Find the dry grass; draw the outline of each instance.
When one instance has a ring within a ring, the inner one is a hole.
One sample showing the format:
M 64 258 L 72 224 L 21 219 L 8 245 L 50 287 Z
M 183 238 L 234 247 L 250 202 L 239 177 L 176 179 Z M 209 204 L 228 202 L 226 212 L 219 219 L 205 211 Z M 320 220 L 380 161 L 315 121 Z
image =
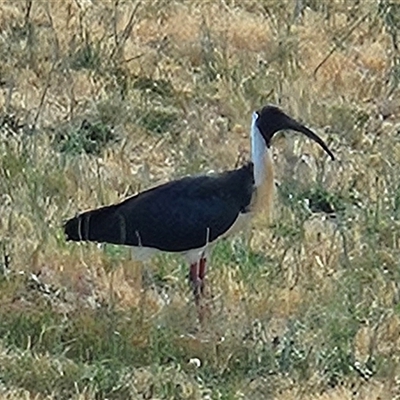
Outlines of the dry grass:
M 400 160 L 400 58 L 397 33 L 400 28 L 400 7 L 394 2 L 309 1 L 301 13 L 296 13 L 293 1 L 148 1 L 64 0 L 56 2 L 7 0 L 0 9 L 0 123 L 0 302 L 0 399 L 244 398 L 309 399 L 386 399 L 398 397 L 400 376 L 399 257 L 400 182 L 397 171 Z M 185 174 L 232 168 L 240 155 L 248 157 L 248 133 L 251 111 L 268 102 L 276 103 L 314 129 L 329 142 L 338 160 L 330 162 L 316 145 L 291 134 L 279 135 L 274 142 L 274 159 L 279 186 L 275 200 L 274 221 L 271 226 L 261 214 L 253 223 L 250 247 L 245 235 L 217 245 L 209 275 L 211 314 L 206 327 L 196 331 L 196 315 L 187 284 L 187 267 L 179 257 L 162 255 L 144 264 L 131 261 L 128 250 L 110 246 L 65 244 L 61 228 L 62 220 L 81 210 L 117 201 L 134 192 Z M 335 220 L 312 208 L 314 202 L 328 201 L 336 210 Z

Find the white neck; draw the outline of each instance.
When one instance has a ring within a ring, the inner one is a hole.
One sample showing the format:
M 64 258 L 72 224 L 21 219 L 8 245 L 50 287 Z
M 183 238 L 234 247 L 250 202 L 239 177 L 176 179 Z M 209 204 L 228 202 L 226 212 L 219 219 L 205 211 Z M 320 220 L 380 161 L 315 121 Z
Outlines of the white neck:
M 251 133 L 251 156 L 254 167 L 254 172 L 255 186 L 258 187 L 265 181 L 266 175 L 266 171 L 265 160 L 267 155 L 268 149 L 265 141 L 256 125 L 256 121 L 258 117 L 257 113 L 255 111 L 252 116 Z
M 253 117 L 251 127 L 251 156 L 253 164 L 253 171 L 256 190 L 256 193 L 253 211 L 259 211 L 263 210 L 266 214 L 267 217 L 270 221 L 272 217 L 272 210 L 274 194 L 274 171 L 270 152 L 261 133 L 256 125 L 256 121 L 258 117 L 257 113 L 253 113 Z

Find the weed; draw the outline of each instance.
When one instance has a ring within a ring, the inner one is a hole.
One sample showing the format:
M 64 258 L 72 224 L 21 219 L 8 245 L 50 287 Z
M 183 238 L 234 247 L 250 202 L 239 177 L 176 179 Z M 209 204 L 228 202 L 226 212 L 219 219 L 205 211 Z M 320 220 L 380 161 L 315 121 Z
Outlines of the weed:
M 170 81 L 163 79 L 152 79 L 148 77 L 144 77 L 138 76 L 133 84 L 133 88 L 149 94 L 153 96 L 159 96 L 163 98 L 169 98 L 174 95 L 174 89 Z
M 175 124 L 178 120 L 178 116 L 176 112 L 167 110 L 157 109 L 153 109 L 151 110 L 143 111 L 138 119 L 137 123 L 151 133 L 158 134 L 163 134 L 171 132 Z
M 87 42 L 82 44 L 74 53 L 69 56 L 70 60 L 69 63 L 71 68 L 75 70 L 85 69 L 92 70 L 99 70 L 102 61 L 101 56 L 100 44 L 95 44 L 87 41 Z
M 104 147 L 109 143 L 115 141 L 116 137 L 112 129 L 100 122 L 92 123 L 85 119 L 80 124 L 79 128 L 75 128 L 71 126 L 61 128 L 55 136 L 54 141 L 55 147 L 61 152 L 69 154 L 78 154 L 82 153 L 93 154 L 99 154 Z

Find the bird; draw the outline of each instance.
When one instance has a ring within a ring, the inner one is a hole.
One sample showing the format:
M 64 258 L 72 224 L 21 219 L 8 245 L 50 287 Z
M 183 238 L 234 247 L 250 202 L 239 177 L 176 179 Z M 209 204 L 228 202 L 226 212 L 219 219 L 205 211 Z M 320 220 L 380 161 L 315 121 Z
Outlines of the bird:
M 284 130 L 292 130 L 303 134 L 320 145 L 325 152 L 334 160 L 334 155 L 323 140 L 311 130 L 288 115 L 281 109 L 274 105 L 269 104 L 253 112 L 250 132 L 251 146 L 251 159 L 238 168 L 217 173 L 183 177 L 143 191 L 118 203 L 86 211 L 66 221 L 64 225 L 64 231 L 67 241 L 87 241 L 131 246 L 140 250 L 144 254 L 150 255 L 157 251 L 182 254 L 189 264 L 189 279 L 196 305 L 199 306 L 204 293 L 207 261 L 216 242 L 246 227 L 254 214 L 270 207 L 273 200 L 274 186 L 274 172 L 271 154 L 271 141 L 275 133 Z

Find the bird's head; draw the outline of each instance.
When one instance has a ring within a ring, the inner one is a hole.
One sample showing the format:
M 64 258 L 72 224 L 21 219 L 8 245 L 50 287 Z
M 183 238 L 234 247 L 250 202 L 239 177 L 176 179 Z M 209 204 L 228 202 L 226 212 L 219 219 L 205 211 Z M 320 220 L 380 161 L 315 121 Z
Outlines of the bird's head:
M 282 130 L 293 130 L 302 133 L 319 144 L 330 157 L 333 161 L 335 157 L 323 140 L 317 135 L 309 129 L 284 113 L 284 112 L 276 106 L 268 105 L 253 113 L 253 123 L 257 128 L 263 137 L 268 147 L 270 147 L 271 141 L 275 133 Z

